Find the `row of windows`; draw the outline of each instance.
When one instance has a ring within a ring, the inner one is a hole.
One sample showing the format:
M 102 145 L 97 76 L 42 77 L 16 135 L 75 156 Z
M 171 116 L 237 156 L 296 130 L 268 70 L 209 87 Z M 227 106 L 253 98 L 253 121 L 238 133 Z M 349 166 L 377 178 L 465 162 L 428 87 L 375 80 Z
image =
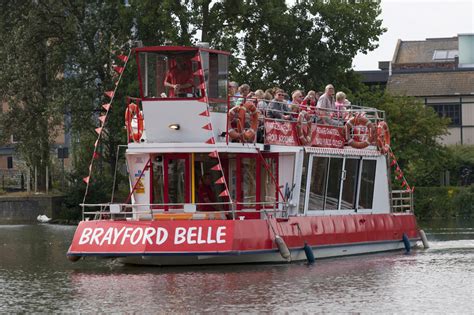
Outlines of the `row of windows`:
M 439 116 L 444 118 L 448 118 L 452 119 L 450 125 L 455 126 L 460 126 L 461 124 L 461 105 L 459 104 L 426 104 L 431 107 L 432 107 Z
M 371 160 L 356 158 L 346 158 L 324 157 L 314 156 L 310 157 L 306 156 L 304 166 L 302 186 L 300 198 L 300 212 L 304 212 L 304 207 L 307 202 L 307 210 L 336 210 L 359 209 L 372 209 L 376 166 L 376 160 Z M 309 182 L 306 177 L 307 169 L 311 171 Z

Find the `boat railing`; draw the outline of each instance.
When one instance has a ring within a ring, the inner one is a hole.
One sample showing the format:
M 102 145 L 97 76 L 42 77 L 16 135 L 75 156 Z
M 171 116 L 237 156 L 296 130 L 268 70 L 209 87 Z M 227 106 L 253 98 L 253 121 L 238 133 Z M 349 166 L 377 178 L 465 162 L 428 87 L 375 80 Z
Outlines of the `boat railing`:
M 414 208 L 413 205 L 413 194 L 411 191 L 403 190 L 392 190 L 391 194 L 392 212 L 397 213 L 413 213 Z
M 288 217 L 287 205 L 289 205 L 285 202 L 251 202 L 229 202 L 195 203 L 191 204 L 183 203 L 135 204 L 113 203 L 85 204 L 81 204 L 82 210 L 82 220 L 95 220 L 102 219 L 121 220 L 134 218 L 151 220 L 164 219 L 204 219 L 208 218 L 213 219 L 242 219 L 246 214 L 263 212 L 272 214 L 276 217 Z M 199 206 L 230 208 L 229 210 L 198 210 Z
M 297 135 L 298 131 L 303 127 L 309 123 L 313 125 L 311 130 L 315 130 L 316 126 L 334 128 L 339 129 L 341 136 L 344 135 L 344 127 L 348 121 L 356 117 L 363 117 L 366 119 L 358 119 L 359 124 L 362 121 L 368 129 L 371 128 L 374 134 L 375 128 L 380 121 L 385 121 L 385 112 L 374 108 L 355 105 L 349 105 L 343 110 L 320 108 L 314 106 L 299 104 L 293 104 L 286 102 L 281 102 L 256 98 L 247 98 L 235 96 L 229 97 L 228 106 L 228 117 L 231 116 L 227 124 L 227 134 L 238 126 L 242 129 L 251 128 L 251 124 L 249 115 L 256 110 L 258 111 L 258 128 L 256 131 L 256 136 L 246 141 L 242 137 L 234 138 L 234 139 L 227 137 L 227 142 L 256 142 L 268 144 L 277 144 L 272 141 L 272 137 L 284 138 L 290 136 L 296 141 L 288 141 L 285 145 L 301 145 L 300 141 L 301 135 Z M 245 107 L 246 117 L 245 122 L 245 126 L 240 126 L 239 115 L 235 115 L 236 109 L 239 105 Z M 375 145 L 375 137 L 372 137 L 371 145 Z M 362 136 L 359 129 L 357 136 Z

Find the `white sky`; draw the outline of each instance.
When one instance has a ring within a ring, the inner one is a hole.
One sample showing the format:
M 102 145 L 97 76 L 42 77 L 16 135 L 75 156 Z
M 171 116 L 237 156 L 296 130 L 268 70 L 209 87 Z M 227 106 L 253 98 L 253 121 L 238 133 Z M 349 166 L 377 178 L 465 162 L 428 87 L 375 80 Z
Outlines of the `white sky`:
M 398 39 L 405 40 L 423 40 L 427 38 L 444 37 L 453 37 L 458 34 L 467 33 L 474 33 L 474 0 L 382 0 L 381 3 L 382 12 L 380 17 L 383 21 L 383 26 L 388 29 L 379 39 L 379 48 L 371 52 L 366 55 L 358 54 L 353 61 L 354 70 L 374 70 L 378 69 L 378 61 L 389 61 L 392 59 L 395 47 Z

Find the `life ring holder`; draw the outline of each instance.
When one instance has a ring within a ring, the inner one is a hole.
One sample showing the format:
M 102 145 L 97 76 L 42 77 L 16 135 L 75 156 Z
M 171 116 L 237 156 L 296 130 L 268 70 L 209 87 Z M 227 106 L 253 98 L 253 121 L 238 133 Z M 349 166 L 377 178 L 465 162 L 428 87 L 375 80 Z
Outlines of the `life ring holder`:
M 390 137 L 390 133 L 388 125 L 385 121 L 380 121 L 377 126 L 377 146 L 381 153 L 384 154 L 388 153 L 390 149 L 390 145 L 391 141 Z
M 144 126 L 144 122 L 143 115 L 137 104 L 133 103 L 129 103 L 127 107 L 125 113 L 125 124 L 127 131 L 128 142 L 132 141 L 139 143 L 143 134 Z M 137 122 L 136 132 L 132 126 L 132 122 L 135 118 Z
M 298 138 L 303 146 L 306 146 L 311 145 L 312 139 L 312 123 L 310 115 L 304 110 L 299 113 L 296 125 L 296 129 Z M 306 124 L 307 128 L 303 128 L 303 124 Z
M 237 126 L 228 130 L 229 137 L 233 140 L 237 140 L 237 139 L 241 142 L 252 142 L 255 140 L 258 127 L 259 112 L 256 107 L 252 102 L 247 102 L 242 105 L 235 106 L 229 110 L 228 115 L 228 126 L 230 126 L 238 114 Z M 250 128 L 245 128 L 246 112 L 249 111 L 250 115 Z
M 360 115 L 356 115 L 348 120 L 345 126 L 345 131 L 347 144 L 354 148 L 361 149 L 365 148 L 370 145 L 373 141 L 374 134 L 373 125 L 367 117 Z M 353 133 L 352 135 L 353 129 L 357 126 L 365 126 L 368 131 L 368 137 L 362 141 L 356 141 L 354 138 Z

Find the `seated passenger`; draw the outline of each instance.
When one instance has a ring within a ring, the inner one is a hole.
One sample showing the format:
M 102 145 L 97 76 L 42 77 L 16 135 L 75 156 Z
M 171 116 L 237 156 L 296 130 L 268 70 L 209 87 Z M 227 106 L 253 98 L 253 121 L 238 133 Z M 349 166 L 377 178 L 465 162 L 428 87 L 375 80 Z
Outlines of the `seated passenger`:
M 210 175 L 211 174 L 206 173 L 202 176 L 198 189 L 198 203 L 214 203 L 216 202 L 216 198 L 214 193 L 212 189 L 212 181 Z M 199 211 L 218 211 L 215 207 L 215 205 L 207 204 L 205 205 L 198 205 L 198 207 L 197 207 Z
M 228 84 L 228 93 L 230 105 L 231 107 L 235 106 L 236 98 L 237 95 L 238 97 L 238 83 L 234 81 L 230 81 Z
M 250 97 L 254 96 L 253 95 L 251 92 L 250 87 L 248 84 L 242 84 L 239 88 L 239 97 L 235 100 L 236 105 L 240 105 L 244 103 L 245 98 Z
M 269 118 L 278 119 L 282 119 L 291 120 L 292 117 L 289 113 L 289 109 L 285 100 L 285 94 L 284 90 L 278 88 L 275 92 L 275 96 L 273 100 L 270 104 L 269 106 L 269 110 L 267 112 Z
M 169 87 L 168 96 L 172 98 L 175 97 L 187 97 L 191 94 L 193 94 L 193 89 L 194 85 L 193 76 L 192 66 L 190 60 L 186 60 L 183 56 L 177 56 L 175 60 L 175 65 L 170 68 L 167 73 L 164 83 L 165 87 Z
M 335 106 L 337 111 L 336 114 L 337 118 L 345 118 L 347 114 L 346 109 L 347 111 L 347 107 L 346 106 L 350 105 L 350 103 L 346 98 L 346 94 L 343 92 L 340 92 L 336 93 L 336 99 Z

